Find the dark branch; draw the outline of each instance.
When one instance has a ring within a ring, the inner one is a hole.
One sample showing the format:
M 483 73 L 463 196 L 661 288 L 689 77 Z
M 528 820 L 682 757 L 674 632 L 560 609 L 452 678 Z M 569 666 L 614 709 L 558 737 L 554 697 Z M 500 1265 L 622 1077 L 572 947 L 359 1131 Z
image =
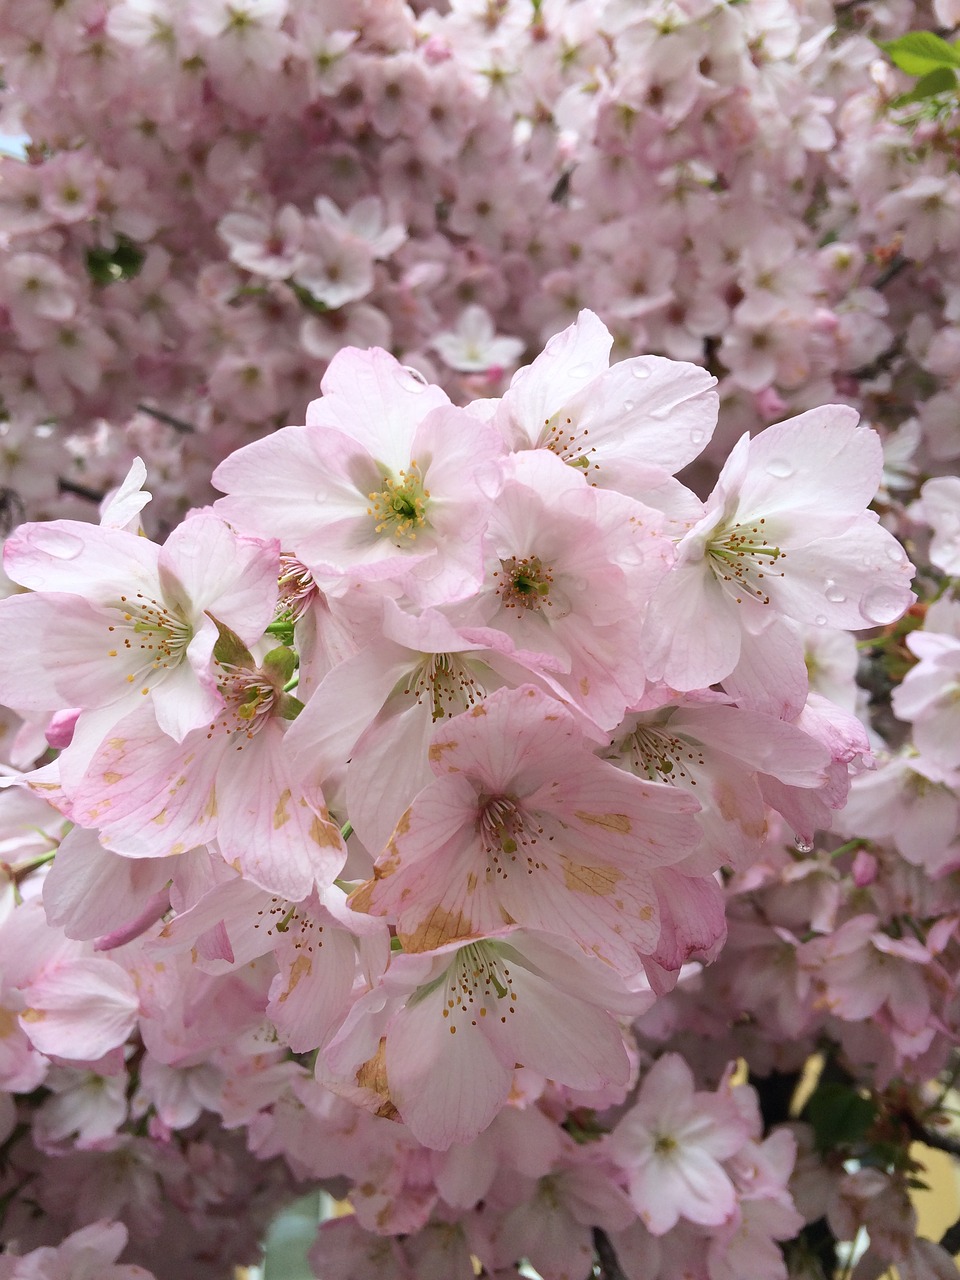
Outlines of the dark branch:
M 915 1140 L 929 1147 L 946 1153 L 960 1159 L 960 1141 L 928 1129 L 914 1116 L 908 1113 L 900 1113 L 899 1118 L 904 1124 L 910 1137 Z
M 628 1280 L 621 1268 L 615 1251 L 606 1233 L 600 1227 L 594 1227 L 593 1232 L 593 1241 L 600 1267 L 600 1274 L 601 1280 Z
M 953 1257 L 960 1251 L 960 1219 L 951 1225 L 944 1233 L 939 1242 L 942 1248 Z
M 897 254 L 891 261 L 885 269 L 872 283 L 872 289 L 881 290 L 901 272 L 908 266 L 908 260 L 901 255 Z
M 171 427 L 182 434 L 190 434 L 195 433 L 196 429 L 193 425 L 182 420 L 166 412 L 140 402 L 137 407 L 140 411 Z
M 57 480 L 60 493 L 70 493 L 92 502 L 99 504 L 104 498 L 105 494 L 68 479 L 61 477 Z

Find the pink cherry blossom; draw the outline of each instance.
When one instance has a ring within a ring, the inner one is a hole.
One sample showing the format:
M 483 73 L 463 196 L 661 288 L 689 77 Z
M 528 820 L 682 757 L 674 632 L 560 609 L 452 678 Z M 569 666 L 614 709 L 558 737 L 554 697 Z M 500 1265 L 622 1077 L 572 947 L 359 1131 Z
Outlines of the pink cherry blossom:
M 435 731 L 429 754 L 435 778 L 401 819 L 370 881 L 350 898 L 353 909 L 392 915 L 406 951 L 432 950 L 458 939 L 480 938 L 498 931 L 506 921 L 568 937 L 628 975 L 636 968 L 637 952 L 652 952 L 660 935 L 655 869 L 679 860 L 695 841 L 694 801 L 659 783 L 644 782 L 596 758 L 569 713 L 530 685 L 500 690 Z

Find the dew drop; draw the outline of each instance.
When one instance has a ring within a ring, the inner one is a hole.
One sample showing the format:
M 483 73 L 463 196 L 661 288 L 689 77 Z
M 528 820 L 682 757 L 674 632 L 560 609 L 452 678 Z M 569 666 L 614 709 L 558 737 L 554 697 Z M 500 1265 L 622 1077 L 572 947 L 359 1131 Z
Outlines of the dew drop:
M 827 600 L 833 603 L 843 603 L 847 599 L 846 595 L 842 592 L 833 580 L 828 579 L 825 585 L 825 595 Z
M 409 385 L 407 389 L 413 392 L 418 393 L 422 392 L 428 385 L 427 380 L 421 371 L 412 366 L 402 366 L 403 370 L 409 375 L 412 380 L 413 385 Z
M 588 363 L 584 362 L 570 368 L 570 375 L 575 378 L 582 379 L 589 377 L 594 371 L 593 367 Z
M 817 626 L 825 626 L 827 622 L 827 618 L 823 615 L 817 615 L 814 620 Z
M 696 429 L 690 432 L 691 443 L 695 445 L 700 445 L 703 441 L 705 437 L 705 432 L 700 429 Z
M 891 562 L 897 564 L 903 564 L 905 557 L 903 550 L 898 543 L 895 542 L 887 546 L 886 551 L 887 559 Z
M 57 528 L 53 525 L 37 525 L 29 533 L 29 545 L 31 549 L 61 560 L 72 560 L 80 555 L 84 547 L 84 539 L 61 528 Z
M 783 458 L 772 458 L 767 464 L 766 469 L 767 473 L 775 478 L 786 479 L 793 475 L 795 469 L 792 463 Z
M 649 368 L 640 363 L 633 364 L 632 372 L 634 377 L 641 380 L 649 378 L 651 372 Z
M 860 599 L 860 610 L 866 620 L 871 623 L 882 625 L 892 622 L 901 615 L 907 603 L 907 598 L 905 592 L 884 587 L 877 587 L 865 593 Z
M 794 839 L 794 845 L 798 852 L 805 854 L 813 853 L 814 848 L 814 844 L 807 841 L 799 834 L 795 834 Z
M 635 402 L 631 400 L 627 400 L 623 402 L 623 411 L 627 413 L 632 412 L 635 408 Z

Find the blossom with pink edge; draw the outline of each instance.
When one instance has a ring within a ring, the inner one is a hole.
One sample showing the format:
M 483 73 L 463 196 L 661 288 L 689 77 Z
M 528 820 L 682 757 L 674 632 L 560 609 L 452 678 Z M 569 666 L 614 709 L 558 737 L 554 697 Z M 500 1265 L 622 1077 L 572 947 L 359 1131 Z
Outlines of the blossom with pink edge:
M 116 1260 L 127 1244 L 128 1230 L 122 1223 L 100 1220 L 71 1234 L 57 1247 L 44 1246 L 22 1256 L 0 1256 L 0 1280 L 153 1280 L 152 1274 L 138 1265 L 118 1264 Z
M 642 1221 L 654 1235 L 664 1235 L 682 1218 L 706 1226 L 718 1226 L 734 1217 L 738 1196 L 724 1162 L 745 1146 L 750 1136 L 747 1124 L 728 1089 L 713 1093 L 695 1090 L 692 1071 L 679 1055 L 670 1053 L 659 1059 L 644 1079 L 636 1102 L 618 1124 L 609 1138 L 609 1152 L 624 1169 L 628 1182 L 628 1193 Z
M 549 449 L 569 465 L 583 470 L 592 483 L 640 498 L 699 455 L 712 436 L 717 416 L 716 379 L 696 365 L 650 356 L 633 357 L 608 366 L 613 335 L 593 312 L 583 309 L 574 324 L 551 338 L 532 364 L 519 370 L 496 408 L 493 421 L 513 449 Z
M 517 1066 L 575 1088 L 590 1089 L 628 1082 L 630 1065 L 615 1013 L 638 1008 L 638 1000 L 607 966 L 583 956 L 562 939 L 524 930 L 500 930 L 497 936 L 439 948 L 436 956 L 396 955 L 381 984 L 358 1001 L 318 1062 L 319 1077 L 336 1088 L 366 1092 L 369 1105 L 384 1114 L 398 1113 L 415 1137 L 427 1147 L 444 1151 L 456 1142 L 468 1142 L 489 1126 L 508 1100 Z M 576 1037 L 567 1032 L 570 1024 L 577 1026 Z
M 0 600 L 0 641 L 18 661 L 6 664 L 0 679 L 0 700 L 28 715 L 70 707 L 95 712 L 100 740 L 113 722 L 132 712 L 146 697 L 163 732 L 179 740 L 214 716 L 224 702 L 217 689 L 212 652 L 219 636 L 215 617 L 248 644 L 257 641 L 272 618 L 277 589 L 278 544 L 237 534 L 216 516 L 199 512 L 174 529 L 162 547 L 123 528 L 65 520 L 21 525 L 3 548 L 6 573 L 29 592 Z
M 762 669 L 768 661 L 781 661 L 790 703 L 807 684 L 801 647 L 792 623 L 855 629 L 887 623 L 899 617 L 914 597 L 909 585 L 912 569 L 900 544 L 867 508 L 879 485 L 882 469 L 882 445 L 874 431 L 856 426 L 857 413 L 843 405 L 814 409 L 764 431 L 753 439 L 743 436 L 729 456 L 700 519 L 678 540 L 676 565 L 653 596 L 643 631 L 650 673 L 679 689 L 697 689 L 734 676 L 740 697 L 768 696 Z
M 217 512 L 240 528 L 279 538 L 284 548 L 315 572 L 378 582 L 397 580 L 424 604 L 462 598 L 474 590 L 481 576 L 480 539 L 488 508 L 474 476 L 481 463 L 503 454 L 502 442 L 494 430 L 451 404 L 440 388 L 430 386 L 382 349 L 366 350 L 344 349 L 334 357 L 321 383 L 322 396 L 308 406 L 306 426 L 289 426 L 233 453 L 215 470 L 214 483 L 229 495 L 216 501 Z
M 222 627 L 214 661 L 222 707 L 205 729 L 192 730 L 179 742 L 163 733 L 146 704 L 113 725 L 110 735 L 90 753 L 71 760 L 72 745 L 47 772 L 58 776 L 62 792 L 55 801 L 82 826 L 99 826 L 104 847 L 130 857 L 161 858 L 178 855 L 215 838 L 224 857 L 261 887 L 297 903 L 316 886 L 330 885 L 343 866 L 346 851 L 338 827 L 330 818 L 318 780 L 307 770 L 297 768 L 284 747 L 285 725 L 298 713 L 300 702 L 284 690 L 296 666 L 294 651 L 281 645 L 267 653 L 260 665 L 234 634 Z M 37 781 L 29 783 L 36 788 L 57 788 L 57 782 Z
M 354 909 L 392 917 L 406 951 L 430 951 L 456 940 L 480 938 L 513 923 L 567 937 L 627 975 L 635 973 L 638 953 L 654 951 L 662 929 L 655 886 L 657 869 L 678 861 L 696 844 L 695 800 L 661 783 L 642 780 L 597 758 L 570 713 L 534 686 L 499 690 L 470 710 L 445 722 L 435 733 L 428 754 L 435 777 L 400 819 L 373 877 L 349 899 Z
M 484 580 L 476 596 L 455 612 L 454 619 L 468 638 L 501 631 L 514 651 L 545 655 L 552 680 L 563 688 L 566 698 L 604 728 L 613 727 L 644 691 L 647 668 L 640 633 L 647 601 L 667 572 L 674 553 L 660 513 L 622 494 L 593 487 L 583 476 L 546 450 L 527 450 L 513 454 L 483 478 L 489 508 L 484 543 Z

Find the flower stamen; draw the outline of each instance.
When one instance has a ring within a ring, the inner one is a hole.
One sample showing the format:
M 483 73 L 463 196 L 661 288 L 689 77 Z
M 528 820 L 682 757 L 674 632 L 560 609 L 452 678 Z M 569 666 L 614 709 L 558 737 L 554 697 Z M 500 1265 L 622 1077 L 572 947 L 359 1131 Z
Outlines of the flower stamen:
M 390 537 L 415 541 L 418 529 L 426 525 L 426 511 L 431 493 L 424 487 L 422 474 L 416 461 L 412 460 L 408 470 L 400 470 L 397 478 L 388 475 L 383 478 L 382 490 L 368 494 L 371 505 L 366 512 L 376 520 L 375 530 L 378 534 L 385 533 Z

